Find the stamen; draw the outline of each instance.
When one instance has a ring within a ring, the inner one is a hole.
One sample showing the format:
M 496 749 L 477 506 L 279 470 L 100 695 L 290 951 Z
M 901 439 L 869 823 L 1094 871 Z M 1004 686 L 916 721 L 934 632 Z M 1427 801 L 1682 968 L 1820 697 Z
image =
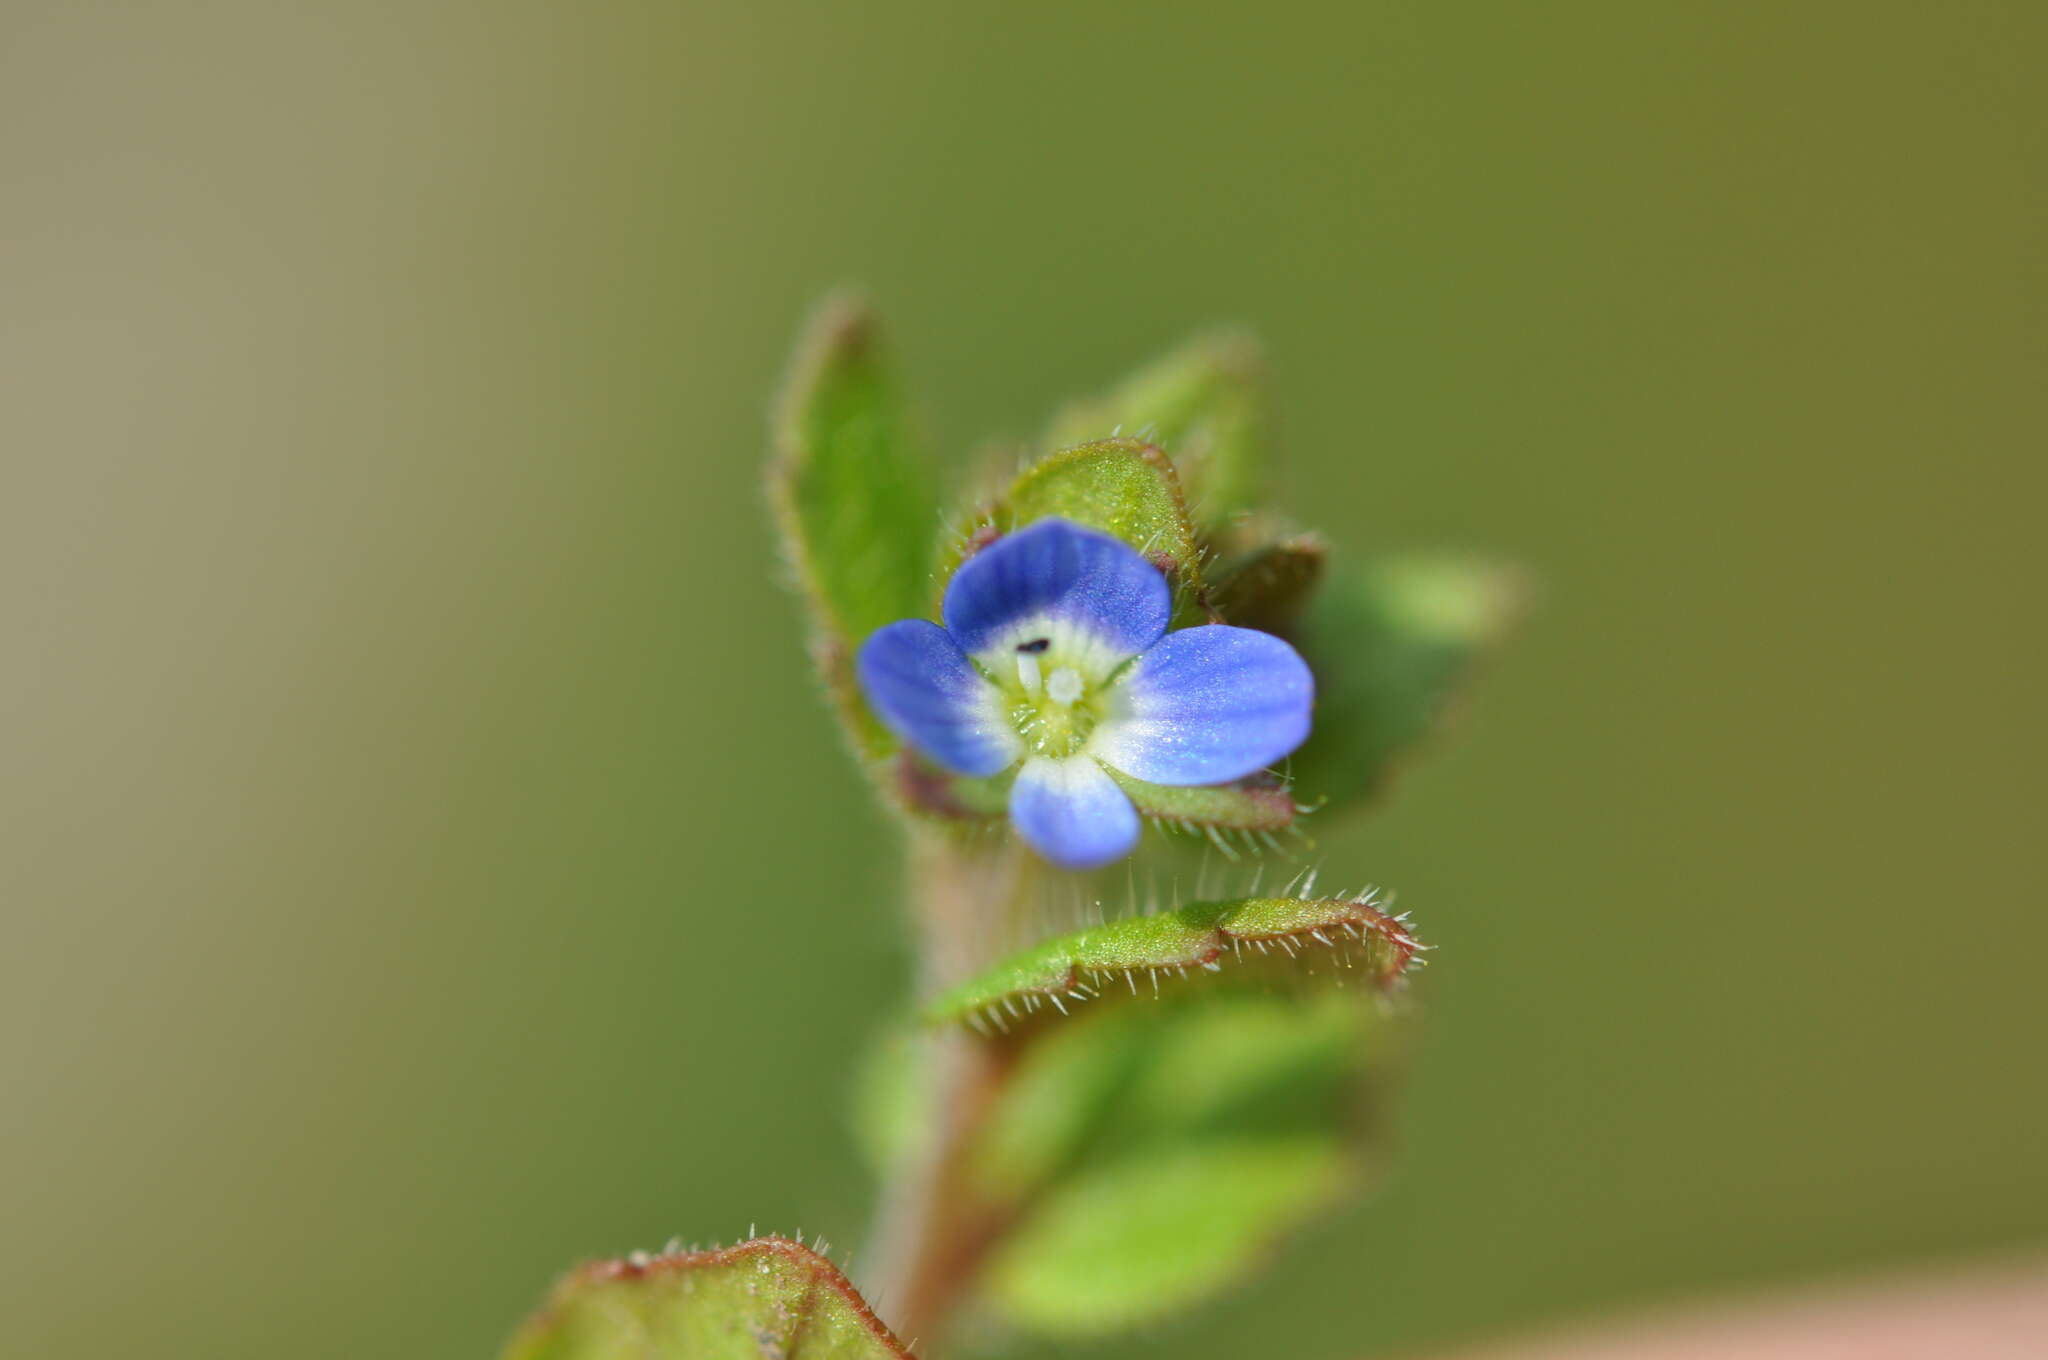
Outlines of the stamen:
M 1017 667 L 1020 684 L 1027 694 L 1036 695 L 1041 687 L 1041 672 L 1037 656 L 1034 652 L 1020 650 L 1017 655 Z

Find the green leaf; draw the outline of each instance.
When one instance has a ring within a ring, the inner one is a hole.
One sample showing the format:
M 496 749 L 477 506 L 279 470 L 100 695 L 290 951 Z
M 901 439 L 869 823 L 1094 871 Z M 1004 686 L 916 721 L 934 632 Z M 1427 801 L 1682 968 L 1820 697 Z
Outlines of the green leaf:
M 936 501 L 930 472 L 916 447 L 902 397 L 867 310 L 851 300 L 826 302 L 809 324 L 777 405 L 769 486 L 787 554 L 813 624 L 813 650 L 818 668 L 859 750 L 875 757 L 896 746 L 888 731 L 866 710 L 852 678 L 852 655 L 866 635 L 890 621 L 928 615 L 932 572 L 930 544 Z
M 1244 1273 L 1279 1235 L 1331 1199 L 1349 1178 L 1386 1019 L 1385 997 L 1417 962 L 1421 949 L 1403 919 L 1388 915 L 1366 897 L 1266 898 L 1196 904 L 1171 912 L 1125 919 L 1048 941 L 938 999 L 925 1012 L 928 1023 L 969 1026 L 1002 1055 L 1008 1076 L 970 1153 L 966 1213 L 1000 1228 L 981 1286 L 997 1310 L 1028 1330 L 1082 1336 L 1167 1315 Z
M 571 1273 L 556 1289 L 550 1302 L 514 1337 L 502 1360 L 910 1360 L 910 1352 L 888 1331 L 830 1260 L 796 1242 L 771 1236 L 720 1250 L 676 1252 L 592 1264 Z
M 1175 466 L 1160 449 L 1135 439 L 1115 437 L 1060 450 L 1027 467 L 1003 496 L 991 517 L 998 531 L 1009 532 L 1046 517 L 1057 516 L 1113 534 L 1161 564 L 1188 592 L 1200 592 L 1199 547 Z
M 1008 1034 L 1109 994 L 1152 995 L 1198 981 L 1198 975 L 1231 972 L 1287 981 L 1316 977 L 1338 983 L 1352 977 L 1375 989 L 1389 989 L 1404 976 L 1424 948 L 1409 931 L 1406 918 L 1381 911 L 1372 892 L 1355 898 L 1260 898 L 1192 904 L 1171 912 L 1131 917 L 1055 938 L 1010 959 L 936 999 L 925 1011 L 928 1022 L 966 1025 L 983 1033 Z
M 1342 1147 L 1330 1138 L 1311 1137 L 1191 1145 L 1095 1168 L 1075 1178 L 999 1248 L 988 1269 L 990 1296 L 1015 1323 L 1050 1335 L 1081 1336 L 1122 1330 L 1171 1314 L 1236 1280 L 1269 1251 L 1273 1240 L 1338 1194 L 1347 1176 Z
M 1233 1138 L 1334 1130 L 1350 1116 L 1351 1083 L 1362 1061 L 1374 1056 L 1377 1045 L 1368 1043 L 1385 1012 L 1376 994 L 1330 990 L 1310 997 L 1258 990 L 1246 983 L 1212 1001 L 1195 995 L 1176 1006 L 1126 1008 L 1127 1014 L 1159 1010 L 1165 1017 L 1144 1067 L 1133 1074 L 1121 1096 L 1118 1117 L 1133 1144 L 1187 1135 Z
M 1357 1176 L 1361 1135 L 1371 1131 L 1360 1096 L 1382 1055 L 1386 1015 L 1371 992 L 1329 990 L 1307 998 L 1228 982 L 1217 989 L 1177 992 L 1154 1004 L 1094 1007 L 1050 1028 L 1026 1047 L 994 1110 L 973 1166 L 986 1211 L 1009 1226 L 982 1279 L 988 1299 L 1013 1322 L 1036 1332 L 1075 1337 L 1161 1319 L 1250 1271 L 1280 1235 L 1332 1201 Z
M 1518 575 L 1500 567 L 1456 559 L 1420 558 L 1382 562 L 1338 576 L 1318 592 L 1292 636 L 1317 678 L 1317 707 L 1311 735 L 1290 761 L 1296 790 L 1306 799 L 1327 798 L 1334 802 L 1377 792 L 1400 760 L 1436 730 L 1478 661 L 1505 630 L 1522 595 Z
M 1157 1014 L 1105 1009 L 1049 1029 L 1026 1050 L 1003 1090 L 974 1154 L 975 1184 L 993 1205 L 1013 1207 L 1064 1169 L 1091 1137 L 1113 1115 L 1123 1095 L 1157 1043 Z
M 925 1011 L 928 1023 L 969 1026 L 995 1048 L 1008 1075 L 970 1152 L 963 1213 L 1001 1229 L 981 1282 L 989 1300 L 1014 1322 L 1037 1332 L 1080 1336 L 1166 1315 L 1246 1272 L 1278 1235 L 1330 1200 L 1350 1178 L 1390 1010 L 1383 1001 L 1416 963 L 1423 945 L 1370 898 L 1267 898 L 1203 904 L 1115 922 L 1048 941 L 942 997 Z
M 1060 449 L 1027 466 L 1006 488 L 944 531 L 939 551 L 939 580 L 948 580 L 961 563 L 1000 536 L 1047 517 L 1060 517 L 1113 534 L 1150 558 L 1166 574 L 1176 593 L 1176 619 L 1183 625 L 1208 620 L 1201 573 L 1202 546 L 1189 514 L 1176 466 L 1161 449 L 1133 438 L 1111 438 Z
M 934 1126 L 931 1036 L 921 1028 L 907 1025 L 887 1029 L 874 1036 L 860 1062 L 853 1068 L 850 1095 L 850 1120 L 857 1148 L 870 1169 L 877 1177 L 887 1176 L 912 1149 L 923 1146 Z
M 1263 359 L 1257 343 L 1242 333 L 1221 332 L 1198 337 L 1138 372 L 1106 396 L 1070 405 L 1054 420 L 1047 443 L 1056 447 L 1121 434 L 1150 441 L 1172 457 L 1185 480 L 1188 502 L 1201 526 L 1212 529 L 1265 498 L 1265 447 L 1270 424 Z

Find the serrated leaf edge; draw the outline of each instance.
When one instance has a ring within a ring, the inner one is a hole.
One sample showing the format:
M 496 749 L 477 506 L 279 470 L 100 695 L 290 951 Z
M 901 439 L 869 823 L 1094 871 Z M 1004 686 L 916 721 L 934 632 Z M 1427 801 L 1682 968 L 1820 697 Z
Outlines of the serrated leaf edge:
M 1383 911 L 1378 890 L 1368 889 L 1355 896 L 1294 899 L 1256 898 L 1227 903 L 1196 903 L 1162 915 L 1180 917 L 1192 933 L 1178 941 L 1172 957 L 1092 962 L 1088 956 L 1114 952 L 1121 938 L 1158 930 L 1160 915 L 1134 916 L 1050 940 L 1017 959 L 938 998 L 924 1012 L 928 1023 L 960 1023 L 987 1037 L 1003 1035 L 1053 1009 L 1064 1016 L 1070 1007 L 1100 998 L 1119 977 L 1133 996 L 1160 995 L 1164 977 L 1188 980 L 1191 968 L 1210 973 L 1224 972 L 1226 954 L 1234 964 L 1248 964 L 1247 947 L 1263 958 L 1278 950 L 1291 959 L 1310 951 L 1324 953 L 1340 968 L 1355 967 L 1359 945 L 1370 962 L 1374 942 L 1386 949 L 1367 981 L 1384 992 L 1401 984 L 1430 948 L 1413 936 L 1409 914 Z M 1256 917 L 1277 907 L 1293 911 L 1299 918 L 1278 929 L 1259 926 Z M 999 975 L 1024 967 L 1025 960 L 1044 970 L 1031 980 L 1005 985 Z M 1150 993 L 1140 991 L 1140 978 L 1151 982 Z

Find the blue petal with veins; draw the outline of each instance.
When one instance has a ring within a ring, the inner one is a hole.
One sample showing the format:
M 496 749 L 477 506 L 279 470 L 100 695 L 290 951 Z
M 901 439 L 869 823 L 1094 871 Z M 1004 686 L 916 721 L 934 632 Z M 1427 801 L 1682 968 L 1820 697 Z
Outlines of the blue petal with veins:
M 1107 763 L 1139 779 L 1166 785 L 1215 784 L 1237 779 L 1277 762 L 1297 748 L 1308 735 L 1315 686 L 1307 665 L 1287 642 L 1262 632 L 1219 624 L 1187 628 L 1165 637 L 1125 671 L 1117 686 L 1118 713 L 1095 732 L 1090 751 Z
M 911 619 L 889 624 L 869 636 L 855 660 L 858 681 L 876 713 L 898 736 L 950 770 L 963 775 L 989 776 L 1008 768 L 1021 755 L 1021 743 L 1002 713 L 999 692 L 977 669 L 947 631 L 927 620 Z
M 1140 817 L 1130 800 L 1096 761 L 1083 755 L 1060 760 L 1033 757 L 1022 766 L 1011 794 L 1010 817 L 1021 837 L 1051 863 L 1075 871 L 1098 868 L 1123 857 L 1134 848 L 1140 832 Z
M 948 586 L 942 608 L 946 627 L 966 653 L 980 655 L 1007 636 L 1016 625 L 1039 617 L 1067 623 L 1125 657 L 1141 652 L 1162 637 L 1171 614 L 1171 592 L 1161 572 L 1121 539 L 1056 518 L 1042 520 L 997 540 L 958 569 Z

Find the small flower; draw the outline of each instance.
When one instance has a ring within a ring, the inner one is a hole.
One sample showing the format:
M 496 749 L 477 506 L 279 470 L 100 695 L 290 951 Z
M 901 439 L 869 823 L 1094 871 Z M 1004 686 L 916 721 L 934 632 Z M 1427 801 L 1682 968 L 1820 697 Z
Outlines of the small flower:
M 1008 801 L 1011 821 L 1024 840 L 1061 868 L 1097 868 L 1129 854 L 1140 833 L 1140 814 L 1109 771 L 1161 785 L 1209 785 L 1240 779 L 1290 754 L 1308 735 L 1314 682 L 1305 663 L 1285 641 L 1255 630 L 1210 624 L 1167 633 L 1172 594 L 1160 570 L 1119 539 L 1051 517 L 999 540 L 958 568 L 945 593 L 942 626 L 923 619 L 904 619 L 877 630 L 860 649 L 856 673 L 870 703 L 887 726 L 930 759 L 960 775 L 988 777 L 1018 768 Z

